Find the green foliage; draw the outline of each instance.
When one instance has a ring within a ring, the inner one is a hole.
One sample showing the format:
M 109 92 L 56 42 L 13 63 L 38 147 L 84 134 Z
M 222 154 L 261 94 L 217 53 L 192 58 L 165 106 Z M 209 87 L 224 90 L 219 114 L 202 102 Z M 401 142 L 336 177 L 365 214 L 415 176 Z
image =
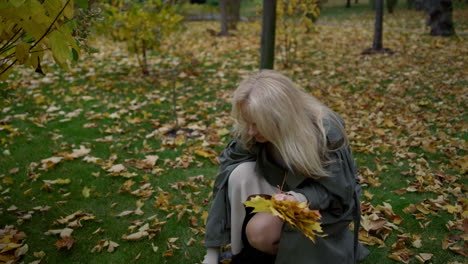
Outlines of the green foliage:
M 115 39 L 126 42 L 129 52 L 136 54 L 143 73 L 148 75 L 147 54 L 148 50 L 158 51 L 161 45 L 161 41 L 171 33 L 175 31 L 183 17 L 177 14 L 172 6 L 165 4 L 160 0 L 150 0 L 143 3 L 131 3 L 120 0 L 111 4 L 105 5 L 107 15 L 104 23 L 102 29 L 107 32 Z M 110 31 L 108 30 L 108 26 L 112 27 Z
M 280 50 L 283 58 L 283 66 L 289 67 L 297 57 L 298 43 L 298 37 L 303 34 L 311 31 L 314 23 L 320 14 L 320 0 L 278 0 L 277 5 L 277 27 L 279 35 Z
M 46 51 L 51 53 L 56 63 L 61 67 L 68 70 L 68 64 L 73 61 L 77 60 L 80 50 L 74 38 L 73 34 L 76 24 L 73 20 L 74 12 L 74 0 L 21 0 L 9 1 L 1 0 L 0 6 L 0 80 L 5 80 L 15 65 L 25 65 L 36 69 L 36 71 L 42 72 L 40 64 Z M 87 6 L 87 0 L 79 0 L 79 6 Z

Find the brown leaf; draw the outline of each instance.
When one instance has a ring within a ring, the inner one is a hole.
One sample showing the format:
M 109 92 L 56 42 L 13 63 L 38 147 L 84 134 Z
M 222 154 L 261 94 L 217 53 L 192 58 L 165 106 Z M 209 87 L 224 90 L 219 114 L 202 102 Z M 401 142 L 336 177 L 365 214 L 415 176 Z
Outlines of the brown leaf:
M 196 217 L 192 215 L 192 216 L 189 217 L 189 219 L 191 226 L 198 226 L 198 221 Z
M 163 253 L 163 256 L 166 257 L 172 257 L 174 254 L 174 252 L 172 248 L 170 249 L 169 249 Z
M 14 168 L 8 171 L 10 172 L 8 173 L 13 174 L 17 174 L 15 173 L 19 172 L 19 168 Z
M 63 249 L 67 248 L 69 250 L 73 247 L 74 243 L 78 240 L 76 240 L 71 237 L 64 237 L 60 240 L 56 241 L 55 246 L 59 249 Z

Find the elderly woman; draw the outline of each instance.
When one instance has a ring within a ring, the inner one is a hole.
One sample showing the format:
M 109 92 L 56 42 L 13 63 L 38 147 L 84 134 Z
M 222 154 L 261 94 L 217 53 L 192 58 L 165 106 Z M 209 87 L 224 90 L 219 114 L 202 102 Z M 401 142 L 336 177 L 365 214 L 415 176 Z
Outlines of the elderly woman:
M 207 220 L 205 242 L 207 250 L 203 264 L 217 264 L 221 247 L 231 244 L 232 263 L 292 263 L 296 264 L 331 263 L 355 263 L 367 255 L 368 251 L 358 243 L 357 232 L 352 233 L 348 226 L 353 220 L 355 228 L 359 226 L 360 210 L 359 203 L 360 187 L 358 183 L 357 170 L 344 129 L 344 121 L 334 112 L 315 98 L 298 87 L 287 77 L 277 72 L 269 70 L 263 70 L 243 80 L 234 93 L 232 103 L 232 114 L 235 120 L 234 130 L 236 137 L 229 144 L 220 156 L 221 168 L 214 185 L 214 200 Z M 318 237 L 316 244 L 309 240 L 301 231 L 290 226 L 279 218 L 266 213 L 247 214 L 243 204 L 249 196 L 256 194 L 266 194 L 273 195 L 273 199 L 305 201 L 310 204 L 310 209 L 319 210 L 322 216 L 322 226 L 326 237 Z

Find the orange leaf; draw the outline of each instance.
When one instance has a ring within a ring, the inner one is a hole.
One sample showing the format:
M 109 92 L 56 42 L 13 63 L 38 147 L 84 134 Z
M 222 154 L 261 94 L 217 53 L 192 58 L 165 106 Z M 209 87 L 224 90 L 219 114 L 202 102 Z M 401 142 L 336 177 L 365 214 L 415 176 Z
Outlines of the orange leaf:
M 62 249 L 67 248 L 68 250 L 71 249 L 74 244 L 77 240 L 76 240 L 71 237 L 67 236 L 68 237 L 63 237 L 62 239 L 57 241 L 55 244 L 55 245 L 58 249 Z

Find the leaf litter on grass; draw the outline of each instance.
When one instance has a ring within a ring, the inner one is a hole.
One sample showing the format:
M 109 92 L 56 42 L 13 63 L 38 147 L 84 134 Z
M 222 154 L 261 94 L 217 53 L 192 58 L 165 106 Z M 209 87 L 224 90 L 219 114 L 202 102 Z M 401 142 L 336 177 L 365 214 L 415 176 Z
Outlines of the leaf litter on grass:
M 216 156 L 230 138 L 229 98 L 232 90 L 241 78 L 257 67 L 259 24 L 240 24 L 239 38 L 216 38 L 207 36 L 205 29 L 215 27 L 214 23 L 189 23 L 185 32 L 170 37 L 165 45 L 178 47 L 151 62 L 162 69 L 155 78 L 135 75 L 137 62 L 126 54 L 122 45 L 98 39 L 99 46 L 108 47 L 76 66 L 71 73 L 56 72 L 40 78 L 22 73 L 22 77 L 11 81 L 17 95 L 4 103 L 0 118 L 0 142 L 4 145 L 0 162 L 9 173 L 0 173 L 0 214 L 13 214 L 22 225 L 34 220 L 35 207 L 45 205 L 10 199 L 16 189 L 39 196 L 54 195 L 63 208 L 61 189 L 78 183 L 80 179 L 63 174 L 51 180 L 48 173 L 81 163 L 95 166 L 94 170 L 84 172 L 109 181 L 116 180 L 118 184 L 109 186 L 116 195 L 134 199 L 126 209 L 113 202 L 114 215 L 96 215 L 101 221 L 113 217 L 129 231 L 111 237 L 105 232 L 96 232 L 95 244 L 88 247 L 90 253 L 106 252 L 115 254 L 126 242 L 152 240 L 152 253 L 166 258 L 183 257 L 187 247 L 201 246 L 214 175 L 201 175 L 173 181 L 164 179 L 171 171 L 199 168 L 216 168 Z M 407 263 L 416 259 L 421 262 L 436 261 L 439 256 L 425 251 L 430 238 L 421 231 L 433 225 L 433 219 L 448 215 L 443 237 L 436 238 L 440 243 L 440 248 L 466 257 L 468 207 L 465 186 L 462 181 L 467 169 L 466 138 L 466 93 L 464 89 L 467 46 L 463 37 L 448 39 L 431 37 L 407 31 L 388 31 L 385 41 L 397 54 L 368 57 L 360 56 L 361 47 L 370 45 L 372 32 L 365 28 L 317 26 L 317 32 L 303 37 L 298 61 L 290 68 L 281 70 L 345 118 L 352 148 L 358 160 L 362 182 L 368 185 L 362 205 L 362 224 L 359 234 L 361 241 L 368 245 L 385 248 L 389 259 Z M 22 166 L 8 163 L 17 150 L 16 142 L 24 138 L 34 140 L 37 133 L 48 136 L 53 143 L 42 156 L 33 160 L 23 157 Z M 392 201 L 381 197 L 382 190 L 402 196 L 420 194 L 402 209 L 395 210 Z M 58 223 L 63 230 L 81 228 L 83 219 L 75 216 L 63 223 L 49 218 L 51 224 Z M 96 186 L 88 182 L 77 193 L 71 192 L 68 199 L 92 197 Z M 85 242 L 71 238 L 72 233 L 57 240 L 56 247 L 74 250 L 73 244 Z M 189 231 L 190 237 L 176 237 L 168 225 L 175 222 Z M 173 76 L 179 77 L 175 113 L 171 107 Z M 403 216 L 408 216 L 418 222 L 421 229 L 409 231 Z M 385 23 L 404 27 L 403 19 L 396 16 Z M 64 128 L 75 126 L 80 133 L 91 136 L 78 137 Z M 175 65 L 174 73 L 163 72 L 165 65 Z M 148 253 L 135 251 L 135 259 L 142 259 Z M 388 179 L 393 172 L 400 183 L 394 183 Z M 177 130 L 174 113 L 181 129 Z M 371 161 L 363 160 L 365 156 L 373 157 Z M 24 172 L 27 178 L 16 177 Z M 437 198 L 424 197 L 433 193 Z M 165 241 L 156 240 L 164 235 Z M 393 236 L 392 244 L 386 242 Z

